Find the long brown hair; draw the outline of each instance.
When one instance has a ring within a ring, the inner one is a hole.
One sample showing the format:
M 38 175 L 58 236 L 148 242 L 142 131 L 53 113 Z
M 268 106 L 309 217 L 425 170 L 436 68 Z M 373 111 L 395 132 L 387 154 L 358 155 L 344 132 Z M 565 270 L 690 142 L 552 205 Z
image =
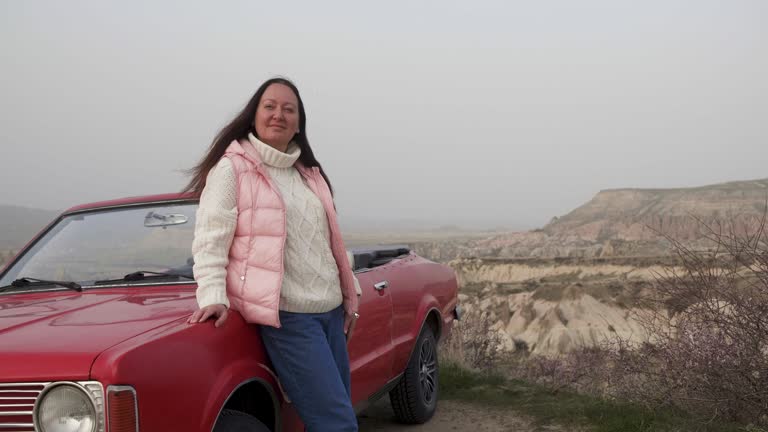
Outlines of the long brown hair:
M 237 114 L 233 120 L 218 132 L 208 150 L 199 163 L 186 172 L 193 177 L 182 192 L 190 192 L 197 196 L 201 194 L 206 182 L 206 178 L 209 172 L 221 158 L 232 141 L 246 137 L 249 132 L 256 134 L 253 124 L 257 108 L 266 89 L 273 84 L 281 84 L 290 88 L 297 97 L 299 113 L 299 131 L 292 140 L 302 149 L 298 160 L 307 167 L 318 167 L 320 172 L 333 194 L 333 189 L 328 177 L 314 155 L 307 137 L 306 118 L 304 105 L 297 88 L 290 80 L 278 77 L 267 80 L 260 86 L 241 112 Z

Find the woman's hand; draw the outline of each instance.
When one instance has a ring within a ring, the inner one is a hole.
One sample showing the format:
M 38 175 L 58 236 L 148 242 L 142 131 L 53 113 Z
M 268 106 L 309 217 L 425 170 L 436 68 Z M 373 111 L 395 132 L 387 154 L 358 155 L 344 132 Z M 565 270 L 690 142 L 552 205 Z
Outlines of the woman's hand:
M 193 313 L 187 323 L 199 323 L 204 322 L 210 318 L 215 317 L 217 318 L 214 324 L 217 328 L 223 325 L 228 316 L 228 311 L 226 306 L 222 304 L 216 304 L 203 307 Z
M 359 317 L 359 314 L 356 312 L 350 314 L 345 311 L 344 332 L 346 336 L 347 342 L 351 338 L 354 328 L 356 321 Z

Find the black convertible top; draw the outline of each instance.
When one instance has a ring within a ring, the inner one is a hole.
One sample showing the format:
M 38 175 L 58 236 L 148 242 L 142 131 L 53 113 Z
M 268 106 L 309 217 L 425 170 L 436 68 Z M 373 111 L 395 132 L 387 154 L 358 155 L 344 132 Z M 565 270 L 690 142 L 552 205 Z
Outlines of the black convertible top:
M 407 245 L 377 245 L 375 246 L 368 246 L 348 249 L 354 254 L 354 265 L 353 270 L 359 270 L 367 268 L 371 268 L 385 264 L 400 256 L 410 254 L 410 247 Z

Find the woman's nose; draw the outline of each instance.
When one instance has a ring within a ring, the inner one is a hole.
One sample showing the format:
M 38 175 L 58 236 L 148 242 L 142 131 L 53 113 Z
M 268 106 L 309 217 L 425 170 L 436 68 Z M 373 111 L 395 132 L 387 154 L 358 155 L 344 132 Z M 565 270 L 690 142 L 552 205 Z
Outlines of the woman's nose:
M 276 109 L 274 112 L 274 117 L 278 119 L 284 119 L 284 113 L 282 109 Z

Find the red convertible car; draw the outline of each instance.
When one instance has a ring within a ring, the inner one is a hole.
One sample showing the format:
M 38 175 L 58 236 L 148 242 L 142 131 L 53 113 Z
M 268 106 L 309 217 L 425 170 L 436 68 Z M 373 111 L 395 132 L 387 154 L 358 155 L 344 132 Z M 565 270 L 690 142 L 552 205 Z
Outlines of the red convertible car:
M 300 431 L 304 428 L 282 390 L 255 329 L 234 312 L 222 328 L 214 328 L 213 322 L 191 325 L 185 321 L 197 307 L 190 253 L 198 201 L 189 196 L 173 194 L 119 200 L 79 206 L 66 211 L 35 237 L 0 273 L 0 432 L 38 432 Z M 396 417 L 406 423 L 426 422 L 434 412 L 438 397 L 437 343 L 450 331 L 454 319 L 458 318 L 457 283 L 453 269 L 424 259 L 401 245 L 354 250 L 349 254 L 361 288 L 360 317 L 349 343 L 353 403 L 358 412 L 388 391 Z

